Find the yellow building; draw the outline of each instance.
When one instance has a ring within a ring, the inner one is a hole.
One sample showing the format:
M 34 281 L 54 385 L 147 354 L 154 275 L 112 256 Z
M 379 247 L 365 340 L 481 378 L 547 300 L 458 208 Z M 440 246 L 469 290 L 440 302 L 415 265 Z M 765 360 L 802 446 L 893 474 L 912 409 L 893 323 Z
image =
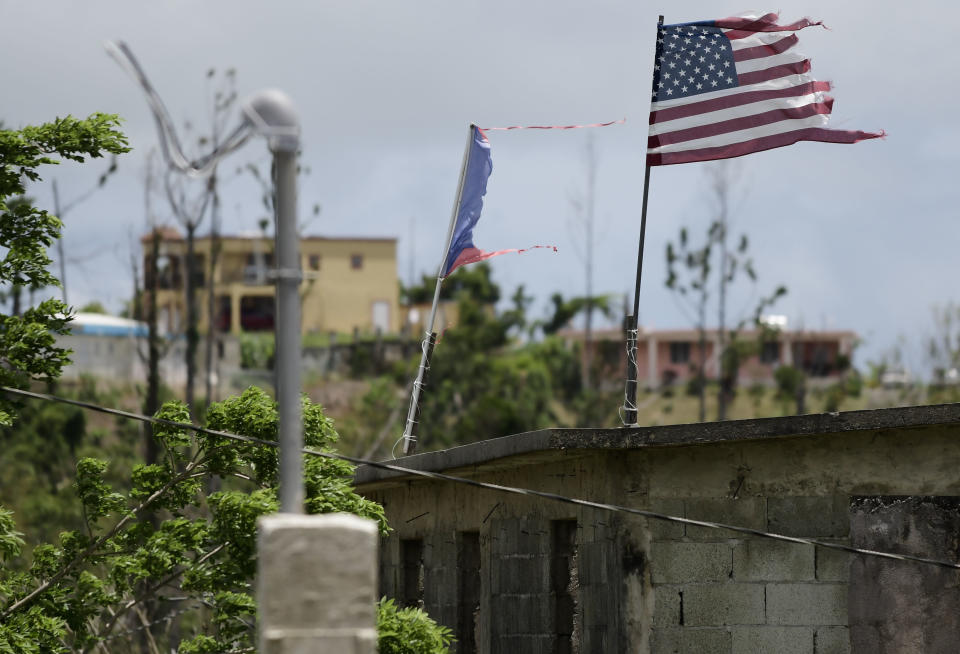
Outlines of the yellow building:
M 303 333 L 317 332 L 364 333 L 399 331 L 402 319 L 398 306 L 398 286 L 395 238 L 335 238 L 307 236 L 300 241 L 301 265 L 305 278 L 301 285 Z M 212 276 L 215 295 L 214 323 L 220 332 L 272 330 L 274 323 L 274 286 L 267 276 L 273 268 L 273 239 L 261 235 L 220 236 L 217 264 Z M 186 296 L 184 292 L 186 241 L 182 234 L 171 228 L 161 228 L 158 291 L 157 297 L 160 327 L 171 332 L 181 331 L 185 323 Z M 197 305 L 201 333 L 207 330 L 208 320 L 206 283 L 209 275 L 210 237 L 195 239 Z M 150 234 L 141 238 L 147 272 L 151 248 Z

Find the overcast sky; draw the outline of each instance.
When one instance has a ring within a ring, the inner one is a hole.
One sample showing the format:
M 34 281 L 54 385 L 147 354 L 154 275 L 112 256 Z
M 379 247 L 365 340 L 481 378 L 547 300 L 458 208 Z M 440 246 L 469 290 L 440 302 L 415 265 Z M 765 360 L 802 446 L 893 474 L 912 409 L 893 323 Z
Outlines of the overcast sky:
M 626 117 L 626 124 L 595 130 L 491 132 L 494 169 L 475 243 L 487 250 L 543 244 L 559 247 L 493 259 L 494 276 L 508 294 L 521 282 L 538 298 L 537 315 L 551 292 L 583 293 L 582 233 L 572 220 L 571 198 L 583 193 L 585 139 L 595 137 L 599 161 L 596 192 L 596 291 L 620 295 L 633 293 L 655 24 L 658 12 L 667 10 L 666 23 L 733 16 L 747 8 L 725 2 L 544 1 L 338 0 L 263 3 L 247 1 L 91 2 L 0 0 L 2 121 L 14 126 L 97 111 L 119 113 L 134 151 L 120 160 L 120 171 L 108 187 L 65 217 L 72 305 L 97 298 L 116 311 L 131 294 L 127 271 L 131 236 L 145 231 L 141 181 L 145 155 L 157 140 L 143 94 L 103 50 L 105 39 L 124 39 L 133 49 L 175 118 L 202 125 L 207 106 L 205 71 L 235 67 L 241 97 L 267 86 L 283 89 L 296 101 L 302 115 L 304 160 L 313 172 L 302 181 L 301 211 L 318 202 L 324 211 L 307 229 L 310 234 L 398 237 L 399 276 L 437 270 L 469 121 L 484 125 L 593 123 Z M 790 292 L 775 308 L 794 327 L 853 329 L 865 339 L 856 362 L 878 358 L 904 333 L 916 344 L 930 329 L 931 305 L 956 299 L 957 199 L 958 59 L 949 49 L 960 9 L 954 2 L 780 2 L 776 6 L 785 21 L 807 16 L 823 20 L 831 29 L 809 28 L 800 32 L 800 49 L 811 58 L 813 75 L 835 83 L 832 127 L 888 131 L 888 138 L 851 145 L 804 143 L 739 159 L 741 178 L 732 229 L 749 234 L 762 294 L 783 283 Z M 641 322 L 648 327 L 682 327 L 690 324 L 665 287 L 664 247 L 683 225 L 702 233 L 711 217 L 703 163 L 652 170 Z M 252 179 L 231 180 L 223 189 L 223 231 L 253 230 L 262 213 Z M 103 163 L 44 170 L 45 181 L 55 176 L 67 201 L 95 182 Z M 227 169 L 268 158 L 263 142 L 253 142 L 231 157 Z M 48 182 L 30 188 L 41 203 L 52 203 Z M 750 303 L 748 293 L 735 295 L 732 310 Z M 913 366 L 923 364 L 917 346 L 912 347 Z

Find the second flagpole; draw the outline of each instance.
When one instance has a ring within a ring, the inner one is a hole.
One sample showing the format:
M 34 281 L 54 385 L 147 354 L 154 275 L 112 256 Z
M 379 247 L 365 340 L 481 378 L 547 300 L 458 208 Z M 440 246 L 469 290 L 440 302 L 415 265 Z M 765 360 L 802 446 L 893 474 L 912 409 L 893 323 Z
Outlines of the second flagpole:
M 422 347 L 422 355 L 416 378 L 412 389 L 411 398 L 403 435 L 403 455 L 414 454 L 416 446 L 420 396 L 426 374 L 429 368 L 429 360 L 435 344 L 436 338 L 434 327 L 442 283 L 445 276 L 446 263 L 460 207 L 467 170 L 471 145 L 474 135 L 475 124 L 470 124 L 460 172 L 456 195 L 442 257 L 439 265 L 433 301 Z
M 638 381 L 637 342 L 639 327 L 639 299 L 641 283 L 650 177 L 650 166 L 645 154 L 645 167 L 641 215 L 641 227 L 638 248 L 638 255 L 632 316 L 626 316 L 626 356 L 627 377 L 625 385 L 625 399 L 622 416 L 622 421 L 625 426 L 637 425 L 638 411 L 636 403 Z M 654 65 L 654 73 L 659 64 L 661 33 L 664 17 L 660 14 L 657 26 Z

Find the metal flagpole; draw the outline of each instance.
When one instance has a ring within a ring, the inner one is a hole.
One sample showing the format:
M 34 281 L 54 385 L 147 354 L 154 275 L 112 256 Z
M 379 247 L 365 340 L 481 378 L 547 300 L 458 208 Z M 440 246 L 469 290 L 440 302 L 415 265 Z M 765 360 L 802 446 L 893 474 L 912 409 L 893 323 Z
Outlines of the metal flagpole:
M 403 455 L 409 455 L 415 451 L 417 438 L 416 429 L 419 413 L 419 400 L 436 338 L 434 327 L 441 287 L 444 277 L 446 261 L 448 256 L 459 210 L 465 181 L 475 125 L 471 123 L 468 129 L 468 136 L 464 152 L 455 200 L 445 245 L 439 267 L 432 306 L 422 347 L 422 355 L 416 379 L 413 386 L 403 437 Z
M 645 168 L 641 215 L 641 229 L 639 238 L 637 268 L 635 286 L 633 309 L 633 314 L 627 317 L 627 340 L 626 346 L 627 354 L 627 378 L 625 386 L 625 402 L 622 419 L 624 425 L 636 425 L 638 413 L 636 403 L 638 379 L 638 365 L 636 357 L 636 348 L 638 332 L 639 300 L 641 282 L 650 176 L 650 164 L 645 162 Z M 660 14 L 657 26 L 654 67 L 658 65 L 658 58 L 662 49 L 660 45 L 660 32 L 663 25 L 664 17 Z

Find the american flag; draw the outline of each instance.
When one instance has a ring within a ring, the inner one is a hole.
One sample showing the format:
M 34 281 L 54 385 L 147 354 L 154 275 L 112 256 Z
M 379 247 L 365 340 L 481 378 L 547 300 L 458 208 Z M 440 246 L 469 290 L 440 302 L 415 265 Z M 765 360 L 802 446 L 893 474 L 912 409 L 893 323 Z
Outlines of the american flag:
M 830 90 L 829 82 L 816 81 L 810 76 L 810 61 L 793 49 L 798 40 L 794 32 L 817 23 L 805 19 L 786 25 L 777 25 L 777 13 L 760 16 L 743 16 L 710 21 L 661 26 L 658 33 L 653 86 L 647 161 L 649 165 L 664 165 L 729 158 L 804 141 L 851 143 L 885 135 L 881 133 L 826 129 L 828 118 L 834 100 L 825 93 Z

